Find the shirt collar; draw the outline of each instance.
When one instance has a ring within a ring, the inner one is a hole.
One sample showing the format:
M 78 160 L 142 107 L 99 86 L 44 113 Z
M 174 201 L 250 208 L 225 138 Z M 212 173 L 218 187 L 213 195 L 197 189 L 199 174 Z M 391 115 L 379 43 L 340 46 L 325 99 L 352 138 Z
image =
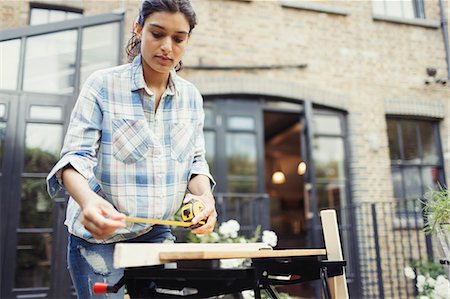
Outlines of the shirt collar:
M 139 53 L 133 60 L 131 64 L 131 90 L 134 91 L 145 88 L 146 84 L 143 76 L 143 72 L 141 60 L 141 56 Z M 177 75 L 174 69 L 170 71 L 169 77 L 169 81 L 167 90 L 166 95 L 173 95 L 176 93 L 177 89 L 176 83 L 177 79 Z

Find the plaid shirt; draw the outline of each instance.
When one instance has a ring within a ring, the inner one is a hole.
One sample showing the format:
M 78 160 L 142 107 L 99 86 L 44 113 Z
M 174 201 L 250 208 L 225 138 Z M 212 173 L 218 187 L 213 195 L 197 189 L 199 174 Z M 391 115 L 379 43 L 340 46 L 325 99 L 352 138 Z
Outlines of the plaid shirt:
M 190 83 L 177 76 L 174 70 L 170 74 L 168 87 L 162 96 L 156 113 L 154 107 L 154 95 L 148 88 L 144 80 L 140 56 L 137 56 L 132 63 L 96 72 L 89 77 L 81 91 L 73 111 L 61 154 L 61 158 L 48 175 L 47 180 L 49 194 L 53 197 L 63 188 L 60 178 L 61 169 L 69 164 L 88 180 L 90 188 L 115 206 L 117 210 L 129 216 L 160 219 L 168 219 L 178 210 L 186 193 L 188 182 L 193 175 L 200 174 L 209 176 L 213 188 L 215 184 L 205 159 L 205 149 L 203 132 L 204 112 L 202 106 L 202 98 L 198 90 Z M 94 243 L 109 243 L 132 238 L 145 233 L 151 229 L 150 225 L 127 223 L 127 228 L 118 230 L 108 240 L 98 241 L 80 224 L 81 209 L 74 199 L 70 197 L 65 222 L 70 233 Z

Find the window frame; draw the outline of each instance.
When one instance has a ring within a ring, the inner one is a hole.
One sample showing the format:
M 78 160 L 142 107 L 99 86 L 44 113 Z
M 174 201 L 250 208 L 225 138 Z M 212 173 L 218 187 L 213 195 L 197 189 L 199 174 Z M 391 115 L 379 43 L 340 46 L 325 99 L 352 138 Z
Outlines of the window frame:
M 29 3 L 30 7 L 28 17 L 28 24 L 31 25 L 31 21 L 32 11 L 34 9 L 39 9 L 51 11 L 58 11 L 62 12 L 80 14 L 80 17 L 83 17 L 83 13 L 84 13 L 83 9 L 71 6 L 62 5 L 46 3 L 36 2 L 31 2 Z M 63 20 L 66 21 L 68 20 Z M 47 24 L 49 23 L 44 23 Z

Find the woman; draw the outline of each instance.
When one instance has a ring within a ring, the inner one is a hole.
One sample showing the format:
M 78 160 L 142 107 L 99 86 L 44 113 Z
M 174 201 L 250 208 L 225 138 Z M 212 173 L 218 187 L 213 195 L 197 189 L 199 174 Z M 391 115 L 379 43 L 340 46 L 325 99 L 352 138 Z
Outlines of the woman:
M 215 183 L 209 172 L 205 157 L 203 130 L 204 115 L 201 95 L 193 85 L 177 76 L 175 69 L 179 69 L 191 33 L 196 24 L 196 16 L 188 0 L 143 0 L 138 20 L 134 25 L 134 34 L 129 43 L 127 50 L 132 63 L 96 72 L 85 82 L 73 111 L 59 161 L 47 177 L 49 193 L 53 196 L 63 187 L 70 195 L 65 223 L 70 233 L 68 249 L 68 265 L 78 298 L 90 298 L 94 282 L 116 283 L 123 274 L 123 269 L 114 269 L 112 265 L 112 255 L 115 242 L 174 242 L 168 226 L 152 226 L 125 222 L 125 216 L 159 219 L 168 219 L 178 210 L 182 203 L 194 199 L 201 200 L 206 208 L 192 220 L 194 224 L 208 216 L 207 223 L 191 231 L 198 234 L 213 232 L 217 216 L 212 190 Z M 123 289 L 117 296 L 123 299 Z

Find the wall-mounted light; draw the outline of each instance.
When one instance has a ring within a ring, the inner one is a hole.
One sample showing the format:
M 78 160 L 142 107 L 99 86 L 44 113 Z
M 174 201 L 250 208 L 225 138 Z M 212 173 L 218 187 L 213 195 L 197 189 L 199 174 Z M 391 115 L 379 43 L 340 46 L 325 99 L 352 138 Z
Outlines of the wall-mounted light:
M 428 85 L 433 83 L 445 85 L 447 84 L 447 79 L 445 78 L 440 78 L 436 77 L 437 71 L 437 69 L 433 67 L 427 67 L 426 69 L 427 77 L 425 81 L 425 84 Z
M 298 165 L 297 170 L 297 172 L 300 176 L 301 175 L 305 174 L 307 167 L 306 163 L 303 161 L 301 161 Z
M 272 183 L 275 184 L 279 185 L 280 184 L 284 184 L 286 180 L 285 175 L 281 170 L 277 170 L 279 171 L 275 171 L 272 176 Z

